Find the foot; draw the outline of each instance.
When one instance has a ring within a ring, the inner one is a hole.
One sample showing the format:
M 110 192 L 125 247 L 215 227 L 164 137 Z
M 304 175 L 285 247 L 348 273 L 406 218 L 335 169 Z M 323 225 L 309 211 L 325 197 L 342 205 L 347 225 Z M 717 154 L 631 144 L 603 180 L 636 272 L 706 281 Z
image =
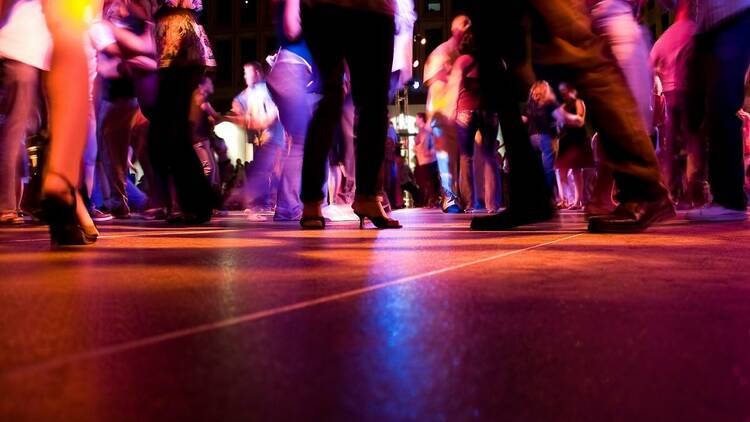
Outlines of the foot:
M 712 203 L 702 208 L 695 209 L 686 213 L 686 218 L 691 221 L 708 222 L 733 222 L 744 221 L 748 219 L 747 211 L 731 209 L 727 208 L 715 203 Z
M 165 220 L 167 217 L 167 211 L 163 208 L 151 208 L 146 210 L 139 214 L 135 216 L 143 220 L 151 221 L 156 220 Z
M 548 207 L 532 207 L 520 206 L 512 207 L 512 206 L 501 212 L 493 215 L 476 217 L 472 219 L 470 228 L 473 230 L 484 231 L 503 231 L 508 230 L 525 225 L 538 223 L 550 220 L 555 216 L 555 211 Z
M 112 214 L 104 212 L 94 207 L 93 208 L 89 210 L 89 215 L 90 213 L 91 219 L 95 222 L 105 222 L 110 221 L 114 219 L 114 217 Z
M 577 211 L 581 210 L 583 209 L 583 205 L 580 201 L 576 201 L 567 207 L 568 210 Z
M 300 218 L 300 226 L 305 230 L 321 230 L 325 229 L 325 219 L 322 212 L 322 202 L 314 202 L 312 203 L 304 203 L 303 206 L 302 216 Z
M 24 224 L 24 219 L 15 211 L 10 212 L 5 212 L 0 215 L 0 225 L 15 225 Z
M 355 198 L 352 208 L 354 212 L 360 219 L 360 228 L 363 228 L 365 219 L 369 219 L 378 229 L 398 229 L 402 228 L 401 224 L 396 220 L 390 218 L 384 209 L 381 202 L 375 197 L 370 198 L 366 197 Z
M 209 222 L 212 214 L 204 215 L 200 215 L 195 213 L 183 212 L 173 212 L 167 216 L 166 221 L 169 224 L 177 225 L 194 226 L 200 225 Z
M 613 212 L 616 206 L 612 203 L 608 204 L 595 203 L 593 202 L 588 204 L 584 208 L 584 212 L 587 219 L 597 216 L 602 216 L 607 215 Z
M 442 204 L 442 211 L 445 213 L 452 214 L 463 213 L 464 211 L 458 203 L 457 198 L 451 197 L 444 200 Z
M 129 219 L 130 217 L 130 210 L 128 206 L 123 204 L 111 210 L 111 212 L 112 216 L 116 219 Z
M 671 200 L 666 196 L 656 201 L 640 202 L 634 202 L 634 201 L 621 203 L 613 212 L 607 215 L 593 217 L 589 219 L 588 231 L 592 232 L 601 233 L 638 233 L 645 230 L 655 223 L 673 218 L 676 214 L 674 206 Z

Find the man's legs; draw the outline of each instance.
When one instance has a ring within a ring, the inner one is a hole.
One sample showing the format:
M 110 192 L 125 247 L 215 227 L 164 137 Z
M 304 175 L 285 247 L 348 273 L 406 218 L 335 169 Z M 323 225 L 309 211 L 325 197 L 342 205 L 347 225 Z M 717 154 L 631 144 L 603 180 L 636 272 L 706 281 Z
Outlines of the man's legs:
M 255 149 L 253 160 L 249 167 L 248 174 L 248 179 L 246 184 L 247 194 L 247 207 L 261 207 L 266 205 L 266 200 L 270 193 L 273 174 L 274 169 L 282 153 L 282 148 L 274 144 L 267 144 Z
M 127 178 L 129 172 L 128 159 L 128 154 L 131 138 L 131 130 L 134 118 L 138 108 L 137 101 L 133 98 L 116 99 L 112 102 L 105 102 L 102 107 L 102 125 L 101 129 L 102 143 L 108 158 L 109 164 L 108 174 L 111 188 L 111 195 L 109 207 L 115 217 L 122 218 L 130 217 L 126 190 Z
M 0 132 L 0 214 L 15 213 L 17 204 L 16 191 L 17 169 L 19 150 L 22 142 L 25 138 L 29 119 L 36 104 L 39 76 L 39 70 L 35 68 L 16 61 L 7 60 L 2 63 L 3 67 L 3 87 L 5 91 L 5 96 L 0 113 L 5 116 L 5 121 Z
M 300 218 L 302 207 L 299 197 L 300 193 L 302 161 L 307 130 L 312 114 L 311 96 L 307 90 L 307 84 L 313 78 L 310 70 L 302 64 L 282 63 L 277 62 L 267 78 L 267 85 L 278 108 L 281 122 L 291 139 L 291 145 L 288 152 L 283 153 L 281 179 L 279 188 L 275 219 L 294 220 Z
M 459 160 L 458 164 L 459 182 L 459 193 L 463 207 L 466 209 L 475 207 L 474 180 L 474 161 L 473 157 L 476 131 L 478 130 L 478 126 L 472 116 L 475 113 L 462 111 L 470 116 L 460 116 L 457 123 Z
M 521 1 L 507 2 L 475 0 L 472 4 L 472 19 L 477 49 L 477 57 L 482 87 L 482 110 L 492 113 L 497 112 L 502 128 L 506 151 L 511 171 L 509 175 L 509 218 L 501 217 L 502 221 L 495 228 L 510 227 L 523 222 L 515 217 L 521 215 L 539 214 L 529 220 L 539 220 L 551 217 L 551 187 L 545 179 L 541 155 L 532 147 L 526 127 L 522 122 L 518 105 L 527 95 L 527 84 L 529 78 L 530 58 L 527 39 L 528 29 L 526 25 L 527 3 Z
M 432 120 L 433 133 L 434 135 L 437 160 L 440 178 L 441 189 L 443 198 L 442 203 L 442 208 L 444 212 L 461 212 L 461 207 L 455 202 L 458 198 L 459 168 L 459 131 L 455 121 L 441 114 L 436 114 Z
M 707 111 L 706 115 L 709 137 L 709 180 L 714 203 L 729 209 L 744 211 L 748 205 L 744 189 L 742 126 L 741 120 L 735 115 L 742 106 L 744 97 L 744 76 L 750 62 L 750 11 L 747 11 L 708 34 L 712 58 L 709 71 L 709 84 L 707 88 Z

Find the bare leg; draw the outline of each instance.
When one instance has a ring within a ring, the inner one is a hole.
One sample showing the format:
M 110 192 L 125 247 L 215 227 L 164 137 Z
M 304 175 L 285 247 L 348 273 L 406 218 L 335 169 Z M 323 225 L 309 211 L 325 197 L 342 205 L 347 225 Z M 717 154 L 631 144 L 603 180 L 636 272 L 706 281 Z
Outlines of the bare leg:
M 48 82 L 50 100 L 51 142 L 48 169 L 43 181 L 43 192 L 56 195 L 71 201 L 68 183 L 76 183 L 80 180 L 81 160 L 86 140 L 88 115 L 84 113 L 69 113 L 70 110 L 89 110 L 87 60 L 84 50 L 84 37 L 86 29 L 85 16 L 89 6 L 93 8 L 96 1 L 52 0 L 44 0 L 43 5 L 48 25 L 54 44 Z

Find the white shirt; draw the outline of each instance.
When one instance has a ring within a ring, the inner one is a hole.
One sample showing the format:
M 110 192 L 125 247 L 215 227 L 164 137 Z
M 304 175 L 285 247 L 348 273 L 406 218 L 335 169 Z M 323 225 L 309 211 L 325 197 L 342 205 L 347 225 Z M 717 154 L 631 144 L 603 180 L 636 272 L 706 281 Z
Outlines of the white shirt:
M 96 19 L 91 24 L 88 31 L 88 36 L 85 42 L 85 49 L 87 57 L 89 80 L 89 93 L 91 98 L 93 98 L 93 92 L 95 81 L 97 77 L 98 57 L 98 53 L 110 45 L 117 43 L 112 30 L 100 19 Z
M 15 60 L 42 70 L 49 70 L 52 46 L 52 40 L 47 27 L 40 0 L 15 0 L 15 4 L 12 5 L 6 21 L 0 29 L 0 57 Z

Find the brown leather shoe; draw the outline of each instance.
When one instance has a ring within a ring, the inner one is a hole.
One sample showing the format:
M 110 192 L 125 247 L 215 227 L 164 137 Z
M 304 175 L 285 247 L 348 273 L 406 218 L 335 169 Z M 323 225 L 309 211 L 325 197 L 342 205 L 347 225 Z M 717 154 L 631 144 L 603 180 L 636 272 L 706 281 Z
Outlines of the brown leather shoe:
M 659 200 L 647 202 L 627 202 L 620 204 L 611 214 L 600 216 L 594 216 L 589 219 L 588 231 L 596 233 L 638 233 L 642 232 L 655 223 L 673 218 L 676 214 L 674 205 L 669 197 L 665 196 Z

